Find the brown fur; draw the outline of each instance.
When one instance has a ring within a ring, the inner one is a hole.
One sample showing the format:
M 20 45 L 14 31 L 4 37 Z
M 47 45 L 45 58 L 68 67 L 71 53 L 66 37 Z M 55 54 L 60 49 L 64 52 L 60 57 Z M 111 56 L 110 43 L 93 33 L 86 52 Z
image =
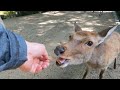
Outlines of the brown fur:
M 86 63 L 88 67 L 83 77 L 84 78 L 86 78 L 87 74 L 88 74 L 89 68 L 90 67 L 97 69 L 101 69 L 101 71 L 99 76 L 100 80 L 103 76 L 103 74 L 108 67 L 117 57 L 120 52 L 120 34 L 116 32 L 112 32 L 114 31 L 114 27 L 110 28 L 109 28 L 98 33 L 96 32 L 82 31 L 82 29 L 81 28 L 77 26 L 76 31 L 70 38 L 70 40 L 66 43 L 62 45 L 65 49 L 65 52 L 59 56 L 66 59 L 69 59 L 69 64 L 77 64 Z M 87 43 L 90 41 L 94 42 L 92 46 L 88 46 Z M 75 26 L 76 28 L 76 23 Z M 116 25 L 115 27 L 117 27 Z

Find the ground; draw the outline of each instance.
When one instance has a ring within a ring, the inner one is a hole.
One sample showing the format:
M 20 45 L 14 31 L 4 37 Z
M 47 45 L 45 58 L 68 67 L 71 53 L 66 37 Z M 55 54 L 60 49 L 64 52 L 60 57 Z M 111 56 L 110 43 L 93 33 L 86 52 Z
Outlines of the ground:
M 75 31 L 73 25 L 74 21 L 78 22 L 78 23 L 84 31 L 85 30 L 92 31 L 92 30 L 96 31 L 100 31 L 106 28 L 110 25 L 114 25 L 115 23 L 115 18 L 113 14 L 113 12 L 104 12 L 103 15 L 99 16 L 99 12 L 93 12 L 73 11 L 64 11 L 58 12 L 60 11 L 55 11 L 53 12 L 48 12 L 41 14 L 42 13 L 27 16 L 21 17 L 17 17 L 10 19 L 8 19 L 4 20 L 5 26 L 14 32 L 15 32 L 23 36 L 26 40 L 36 42 L 45 44 L 45 45 L 50 56 L 55 57 L 53 51 L 60 41 L 67 41 L 68 37 L 69 34 Z M 4 71 L 0 73 L 0 78 L 3 79 L 81 79 L 85 70 L 85 66 L 84 64 L 80 65 L 75 65 L 69 66 L 63 69 L 60 68 L 55 65 L 55 60 L 51 60 L 50 65 L 48 68 L 37 74 L 25 73 L 19 70 L 19 69 Z M 117 69 L 114 70 L 113 67 L 113 62 L 110 66 L 104 75 L 104 79 L 120 79 L 120 61 L 118 57 L 117 64 Z M 98 77 L 98 72 L 94 70 L 87 76 L 87 78 L 92 79 L 97 79 Z

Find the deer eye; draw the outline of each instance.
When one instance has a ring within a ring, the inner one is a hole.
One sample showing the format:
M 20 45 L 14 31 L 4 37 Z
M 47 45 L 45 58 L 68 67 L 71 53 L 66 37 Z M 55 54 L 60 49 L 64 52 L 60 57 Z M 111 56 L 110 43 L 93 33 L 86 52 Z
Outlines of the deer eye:
M 92 46 L 93 44 L 93 42 L 92 41 L 88 41 L 86 44 L 89 46 Z

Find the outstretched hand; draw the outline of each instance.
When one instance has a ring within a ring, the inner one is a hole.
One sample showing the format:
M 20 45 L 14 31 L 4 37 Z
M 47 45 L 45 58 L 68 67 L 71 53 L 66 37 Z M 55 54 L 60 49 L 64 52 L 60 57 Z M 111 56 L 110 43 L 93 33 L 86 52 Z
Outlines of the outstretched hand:
M 19 67 L 22 71 L 28 72 L 37 73 L 41 71 L 49 66 L 48 54 L 44 45 L 43 44 L 28 42 L 26 40 L 27 48 L 27 60 L 24 64 Z

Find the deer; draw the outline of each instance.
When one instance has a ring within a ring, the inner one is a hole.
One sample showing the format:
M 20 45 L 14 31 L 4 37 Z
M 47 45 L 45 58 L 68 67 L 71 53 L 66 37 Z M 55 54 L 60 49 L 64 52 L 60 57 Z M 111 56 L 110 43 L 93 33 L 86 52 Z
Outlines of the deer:
M 56 61 L 56 65 L 62 68 L 64 68 L 68 66 L 69 65 L 77 65 L 84 64 L 86 65 L 86 69 L 82 79 L 85 79 L 89 72 L 93 69 L 98 69 L 100 70 L 99 75 L 99 79 L 102 79 L 104 75 L 104 73 L 108 68 L 110 64 L 114 62 L 114 69 L 116 69 L 116 61 L 118 56 L 120 52 L 120 35 L 119 33 L 115 31 L 118 27 L 120 25 L 112 25 L 112 27 L 109 27 L 104 30 L 98 32 L 94 31 L 83 31 L 81 27 L 75 22 L 74 25 L 74 30 L 76 31 L 69 36 L 69 40 L 65 43 L 61 43 L 61 44 L 55 47 L 54 52 L 57 57 Z

